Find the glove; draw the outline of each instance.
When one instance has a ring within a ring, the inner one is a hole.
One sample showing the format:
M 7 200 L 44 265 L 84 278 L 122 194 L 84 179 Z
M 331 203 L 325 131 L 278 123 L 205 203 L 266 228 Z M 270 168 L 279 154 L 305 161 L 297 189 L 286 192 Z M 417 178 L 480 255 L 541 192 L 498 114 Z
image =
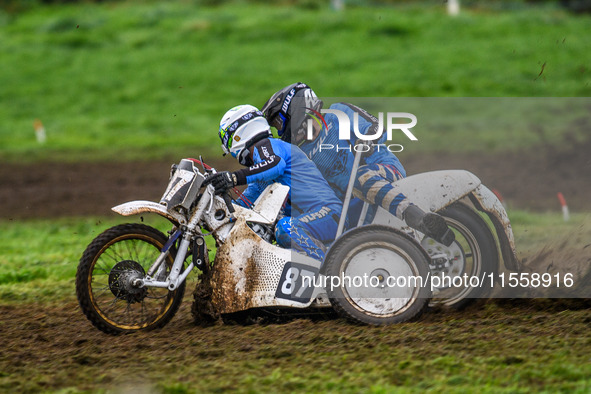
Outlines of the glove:
M 236 177 L 234 174 L 227 171 L 223 171 L 209 176 L 206 180 L 206 184 L 211 183 L 215 190 L 217 194 L 221 194 L 228 190 L 236 185 L 237 181 Z

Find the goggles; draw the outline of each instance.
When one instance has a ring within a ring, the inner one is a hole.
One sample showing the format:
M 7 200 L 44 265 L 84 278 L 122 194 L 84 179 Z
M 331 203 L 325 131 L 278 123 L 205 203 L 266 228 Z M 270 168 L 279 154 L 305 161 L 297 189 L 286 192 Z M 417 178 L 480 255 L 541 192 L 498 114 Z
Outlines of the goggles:
M 271 126 L 275 127 L 277 130 L 279 136 L 282 136 L 286 129 L 289 120 L 288 116 L 287 116 L 280 112 L 273 120 L 271 124 Z

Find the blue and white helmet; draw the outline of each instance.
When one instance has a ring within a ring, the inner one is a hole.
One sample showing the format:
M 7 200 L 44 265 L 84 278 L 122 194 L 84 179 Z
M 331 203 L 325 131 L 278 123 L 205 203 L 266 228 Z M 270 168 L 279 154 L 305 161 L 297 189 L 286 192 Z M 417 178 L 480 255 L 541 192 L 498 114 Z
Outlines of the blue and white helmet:
M 239 105 L 228 110 L 221 119 L 218 133 L 222 143 L 222 148 L 225 154 L 229 153 L 239 161 L 243 165 L 247 165 L 248 161 L 249 149 L 253 144 L 264 138 L 272 137 L 269 125 L 262 112 L 252 105 Z

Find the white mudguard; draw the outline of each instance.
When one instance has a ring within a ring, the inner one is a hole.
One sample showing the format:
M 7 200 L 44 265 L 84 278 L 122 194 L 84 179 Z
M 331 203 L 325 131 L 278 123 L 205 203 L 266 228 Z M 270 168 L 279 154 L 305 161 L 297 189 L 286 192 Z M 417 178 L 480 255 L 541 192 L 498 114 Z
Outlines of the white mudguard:
M 422 209 L 427 212 L 436 212 L 467 195 L 481 184 L 480 179 L 470 172 L 463 170 L 445 170 L 443 171 L 433 171 L 410 176 L 394 183 L 396 190 L 408 197 L 413 203 Z
M 426 212 L 436 212 L 461 199 L 477 188 L 481 183 L 478 177 L 468 171 L 462 170 L 446 170 L 442 171 L 435 171 L 417 174 L 397 181 L 393 184 L 396 191 L 403 194 L 416 205 Z M 379 208 L 373 223 L 391 226 L 399 228 L 406 225 L 401 220 L 389 214 L 386 210 Z
M 505 267 L 510 270 L 519 272 L 521 268 L 520 263 L 517 257 L 514 237 L 509 219 L 505 209 L 500 201 L 494 193 L 484 185 L 480 185 L 470 196 L 472 203 L 481 211 L 486 212 L 495 227 Z
M 168 211 L 164 205 L 155 202 L 139 200 L 126 203 L 110 208 L 115 212 L 123 216 L 130 216 L 143 213 L 155 213 L 164 217 L 176 225 L 181 224 L 187 224 L 186 218 L 182 215 L 173 211 Z

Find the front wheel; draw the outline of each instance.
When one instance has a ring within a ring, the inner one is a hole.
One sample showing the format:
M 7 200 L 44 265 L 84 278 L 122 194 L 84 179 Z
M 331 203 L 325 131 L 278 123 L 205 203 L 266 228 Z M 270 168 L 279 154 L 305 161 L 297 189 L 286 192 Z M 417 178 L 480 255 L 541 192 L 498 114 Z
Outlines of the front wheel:
M 92 324 L 105 333 L 112 334 L 162 327 L 169 322 L 177 311 L 184 295 L 185 281 L 173 291 L 163 288 L 146 287 L 140 288 L 133 286 L 135 279 L 143 278 L 151 265 L 155 262 L 167 240 L 166 236 L 154 228 L 141 224 L 123 224 L 108 229 L 93 240 L 86 249 L 81 258 L 76 275 L 76 292 L 81 309 Z M 167 274 L 174 261 L 174 254 L 171 250 L 166 260 Z
M 335 310 L 342 316 L 359 323 L 375 325 L 384 325 L 404 322 L 418 317 L 427 306 L 430 297 L 428 257 L 415 241 L 391 228 L 378 225 L 367 225 L 350 231 L 337 240 L 329 252 L 325 261 L 324 272 L 327 277 L 326 286 L 330 301 Z

